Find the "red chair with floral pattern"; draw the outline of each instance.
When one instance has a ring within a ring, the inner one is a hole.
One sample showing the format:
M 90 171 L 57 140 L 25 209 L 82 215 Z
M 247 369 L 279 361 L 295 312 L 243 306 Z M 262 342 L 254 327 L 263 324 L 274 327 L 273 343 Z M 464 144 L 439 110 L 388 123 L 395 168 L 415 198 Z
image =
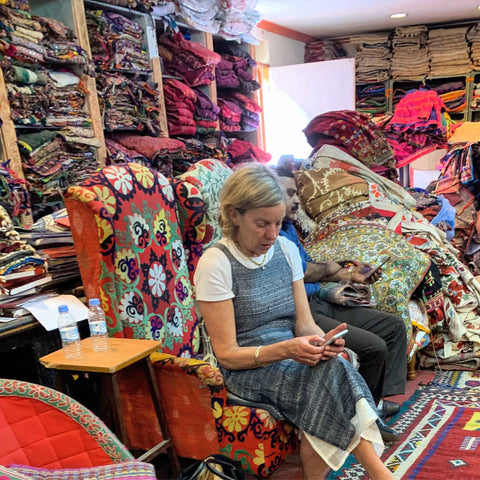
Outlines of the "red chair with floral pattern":
M 162 341 L 162 352 L 151 355 L 173 443 L 179 456 L 198 459 L 220 452 L 240 461 L 246 469 L 259 476 L 267 476 L 278 468 L 287 454 L 295 451 L 298 443 L 294 427 L 275 419 L 264 409 L 227 404 L 227 393 L 219 370 L 205 362 L 194 358 L 199 350 L 199 333 L 187 263 L 195 264 L 197 257 L 190 252 L 198 250 L 198 243 L 210 240 L 202 212 L 203 178 L 167 180 L 163 175 L 136 164 L 107 167 L 79 186 L 68 188 L 65 198 L 86 295 L 100 298 L 107 316 L 110 335 L 140 338 L 153 338 Z M 161 440 L 161 435 L 145 378 L 131 369 L 121 383 L 121 393 L 130 448 L 147 450 Z M 222 172 L 219 178 L 214 177 L 211 172 L 205 177 L 217 183 L 217 193 L 223 184 L 226 166 L 214 165 Z M 183 228 L 183 239 L 188 238 L 190 256 L 186 257 L 179 220 Z

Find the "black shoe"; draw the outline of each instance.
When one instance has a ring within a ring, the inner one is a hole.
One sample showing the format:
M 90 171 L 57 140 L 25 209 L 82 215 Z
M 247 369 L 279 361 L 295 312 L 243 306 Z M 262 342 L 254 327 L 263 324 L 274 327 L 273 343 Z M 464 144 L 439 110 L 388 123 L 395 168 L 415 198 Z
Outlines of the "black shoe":
M 385 443 L 390 443 L 397 442 L 400 438 L 401 437 L 390 428 L 385 425 L 382 424 L 378 425 L 378 426 L 382 439 Z
M 387 418 L 397 414 L 400 410 L 400 405 L 394 402 L 386 400 L 383 400 L 382 408 L 380 413 L 382 417 Z

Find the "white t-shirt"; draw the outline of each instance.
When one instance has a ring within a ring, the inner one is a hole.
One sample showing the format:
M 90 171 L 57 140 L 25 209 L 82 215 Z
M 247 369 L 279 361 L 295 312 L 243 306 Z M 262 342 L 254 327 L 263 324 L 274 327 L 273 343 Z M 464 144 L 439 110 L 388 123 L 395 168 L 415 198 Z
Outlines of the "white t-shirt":
M 202 301 L 221 301 L 233 298 L 235 296 L 232 290 L 232 275 L 230 262 L 224 252 L 218 248 L 209 248 L 202 255 L 196 268 L 194 279 L 194 283 L 196 291 L 196 299 Z M 301 259 L 296 245 L 285 237 L 279 235 L 278 241 L 289 264 L 292 271 L 292 282 L 302 279 L 304 275 Z M 231 239 L 227 238 L 222 238 L 219 243 L 225 245 L 233 256 L 244 266 L 251 269 L 260 268 L 260 266 L 255 264 L 246 256 L 242 253 Z M 266 253 L 264 265 L 267 266 L 273 255 L 276 243 Z M 253 257 L 253 260 L 259 264 L 263 261 L 263 254 L 259 257 Z

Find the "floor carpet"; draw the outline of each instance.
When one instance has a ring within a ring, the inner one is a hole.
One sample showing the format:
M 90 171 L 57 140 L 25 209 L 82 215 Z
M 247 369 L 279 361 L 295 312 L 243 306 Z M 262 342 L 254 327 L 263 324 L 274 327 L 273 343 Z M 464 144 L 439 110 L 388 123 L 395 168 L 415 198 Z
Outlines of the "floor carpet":
M 401 411 L 388 422 L 401 436 L 400 441 L 385 450 L 382 459 L 397 479 L 439 480 L 448 479 L 480 479 L 480 374 L 476 372 L 443 371 L 438 373 L 432 382 L 419 388 L 410 399 L 403 404 Z M 339 471 L 330 473 L 328 480 L 364 480 L 368 478 L 352 454 Z

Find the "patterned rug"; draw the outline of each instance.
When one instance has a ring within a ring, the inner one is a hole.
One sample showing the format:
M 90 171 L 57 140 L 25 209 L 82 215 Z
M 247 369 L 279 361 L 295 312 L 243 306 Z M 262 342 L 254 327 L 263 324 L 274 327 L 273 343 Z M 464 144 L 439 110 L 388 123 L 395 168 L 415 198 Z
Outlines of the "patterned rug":
M 461 480 L 480 479 L 480 372 L 449 372 L 439 372 L 431 383 L 418 389 L 410 399 L 403 404 L 400 412 L 388 422 L 401 437 L 400 441 L 385 449 L 382 459 L 397 479 L 447 480 L 463 479 Z M 368 480 L 364 470 L 351 454 L 340 471 L 329 474 L 328 480 Z

